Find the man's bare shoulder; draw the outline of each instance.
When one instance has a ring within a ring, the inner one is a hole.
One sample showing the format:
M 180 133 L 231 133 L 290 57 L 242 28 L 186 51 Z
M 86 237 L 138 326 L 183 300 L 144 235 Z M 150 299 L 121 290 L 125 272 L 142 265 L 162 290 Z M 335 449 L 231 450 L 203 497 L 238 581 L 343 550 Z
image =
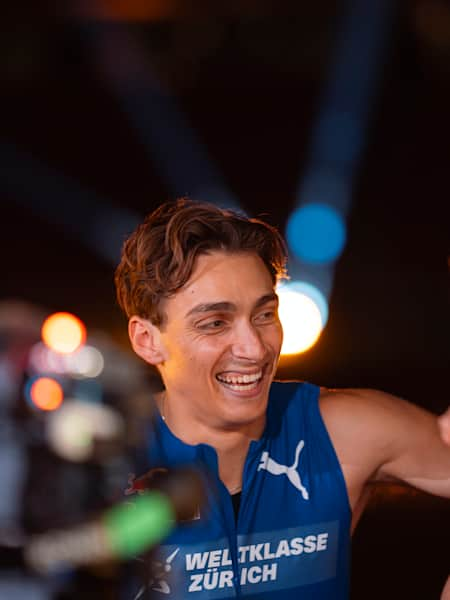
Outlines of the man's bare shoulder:
M 425 413 L 422 409 L 400 398 L 379 390 L 355 388 L 335 389 L 321 388 L 320 399 L 320 410 L 327 426 L 337 431 L 344 427 L 347 435 L 352 432 L 356 434 L 367 435 L 372 432 L 374 436 L 386 438 L 389 432 L 398 434 L 398 429 L 402 423 L 411 425 L 414 421 L 422 425 Z
M 339 431 L 342 427 L 348 432 L 348 428 L 353 426 L 357 427 L 359 431 L 365 428 L 372 428 L 374 425 L 372 418 L 378 413 L 383 410 L 383 403 L 386 403 L 383 393 L 369 389 L 348 388 L 340 389 L 321 388 L 319 403 L 322 416 L 328 428 L 334 430 Z
M 363 410 L 372 410 L 374 401 L 379 407 L 392 405 L 392 403 L 400 400 L 400 398 L 379 390 L 364 388 L 332 388 L 320 387 L 320 399 L 321 407 L 330 405 L 334 407 L 339 406 L 340 408 L 351 407 L 355 408 L 355 406 Z
M 344 389 L 333 389 L 321 388 L 320 399 L 320 408 L 323 419 L 335 445 L 345 461 L 349 460 L 349 455 L 355 457 L 355 450 L 361 453 L 361 458 L 365 459 L 366 467 L 370 466 L 375 469 L 385 461 L 389 459 L 394 451 L 394 445 L 399 442 L 399 431 L 415 422 L 421 423 L 423 418 L 423 412 L 417 407 L 400 398 L 379 390 L 354 388 Z M 365 448 L 370 449 L 367 454 Z
M 379 475 L 379 470 L 392 454 L 391 442 L 393 435 L 386 434 L 386 427 L 390 428 L 388 424 L 398 418 L 391 416 L 396 412 L 399 399 L 376 390 L 355 388 L 347 389 L 333 389 L 321 388 L 319 403 L 321 414 L 333 444 L 345 478 L 351 506 L 355 510 L 366 485 L 377 480 Z
M 449 452 L 439 433 L 437 417 L 420 407 L 395 396 L 380 391 L 367 389 L 344 389 L 340 390 L 322 389 L 320 397 L 320 410 L 347 479 L 358 482 L 383 481 L 394 479 L 403 481 L 430 492 L 446 496 L 450 493 L 448 476 L 450 467 Z

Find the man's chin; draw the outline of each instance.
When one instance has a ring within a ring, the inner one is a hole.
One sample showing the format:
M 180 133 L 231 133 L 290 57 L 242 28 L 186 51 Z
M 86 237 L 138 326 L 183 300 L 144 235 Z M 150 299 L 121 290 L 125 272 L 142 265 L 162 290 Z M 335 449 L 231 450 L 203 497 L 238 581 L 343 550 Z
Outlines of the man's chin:
M 265 418 L 268 400 L 268 392 L 264 389 L 258 394 L 246 395 L 228 391 L 224 392 L 222 396 L 223 413 L 228 421 L 241 425 L 252 423 L 262 418 Z

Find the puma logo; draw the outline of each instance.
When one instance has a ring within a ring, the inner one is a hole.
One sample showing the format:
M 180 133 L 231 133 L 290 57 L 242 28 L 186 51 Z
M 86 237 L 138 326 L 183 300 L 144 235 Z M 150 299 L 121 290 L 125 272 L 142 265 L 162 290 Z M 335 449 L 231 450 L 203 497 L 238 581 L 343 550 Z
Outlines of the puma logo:
M 286 466 L 278 463 L 270 457 L 267 451 L 262 452 L 261 458 L 258 467 L 258 471 L 263 469 L 274 475 L 279 475 L 286 474 L 291 484 L 300 491 L 304 500 L 308 500 L 309 496 L 308 492 L 301 482 L 301 478 L 296 469 L 298 465 L 300 453 L 304 446 L 304 441 L 300 440 L 296 448 L 294 463 L 290 466 Z

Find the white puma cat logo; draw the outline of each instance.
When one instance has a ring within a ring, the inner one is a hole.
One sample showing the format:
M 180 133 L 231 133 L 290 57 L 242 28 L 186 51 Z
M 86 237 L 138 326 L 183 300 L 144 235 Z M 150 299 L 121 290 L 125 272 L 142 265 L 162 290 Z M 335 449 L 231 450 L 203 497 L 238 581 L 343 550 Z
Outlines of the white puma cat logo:
M 277 475 L 286 474 L 289 480 L 294 486 L 294 487 L 300 491 L 304 500 L 308 500 L 309 496 L 308 492 L 302 483 L 299 475 L 296 469 L 297 469 L 300 453 L 304 446 L 304 441 L 300 440 L 296 448 L 294 463 L 290 466 L 286 466 L 278 463 L 270 457 L 267 451 L 262 452 L 261 458 L 258 467 L 258 471 L 264 469 L 273 475 Z

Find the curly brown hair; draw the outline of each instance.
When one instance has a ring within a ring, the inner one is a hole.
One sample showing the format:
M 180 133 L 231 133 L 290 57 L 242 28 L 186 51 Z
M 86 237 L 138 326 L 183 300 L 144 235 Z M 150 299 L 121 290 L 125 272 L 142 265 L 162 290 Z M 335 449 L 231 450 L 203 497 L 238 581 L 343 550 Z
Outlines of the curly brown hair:
M 285 244 L 277 229 L 258 219 L 251 219 L 230 210 L 225 210 L 207 203 L 181 198 L 176 201 L 163 204 L 153 212 L 149 214 L 125 242 L 123 246 L 121 260 L 115 272 L 115 282 L 118 302 L 128 317 L 135 315 L 148 319 L 158 327 L 164 323 L 164 315 L 161 309 L 161 300 L 169 297 L 186 284 L 190 277 L 197 257 L 215 250 L 230 252 L 255 252 L 262 259 L 270 274 L 274 285 L 278 280 L 286 275 L 286 264 L 287 254 Z

